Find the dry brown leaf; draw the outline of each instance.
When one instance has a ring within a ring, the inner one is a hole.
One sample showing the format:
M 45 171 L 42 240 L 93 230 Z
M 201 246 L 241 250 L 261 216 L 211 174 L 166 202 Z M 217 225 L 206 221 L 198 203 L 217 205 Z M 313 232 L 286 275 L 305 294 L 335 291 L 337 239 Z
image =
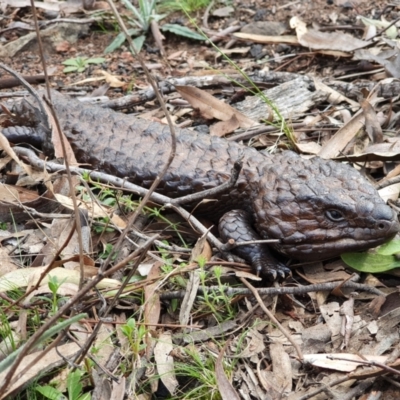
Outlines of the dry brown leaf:
M 365 122 L 365 118 L 362 110 L 359 110 L 348 123 L 338 130 L 333 137 L 324 144 L 319 152 L 318 156 L 322 158 L 329 159 L 333 158 L 339 155 L 340 153 L 364 126 Z
M 298 150 L 302 153 L 317 155 L 318 155 L 321 150 L 321 146 L 317 143 L 312 141 L 313 142 L 305 143 L 296 143 L 295 145 Z
M 219 354 L 215 364 L 215 372 L 217 385 L 221 396 L 223 400 L 240 400 L 240 397 L 232 385 L 229 381 L 225 373 L 223 365 L 223 359 L 224 349 L 222 349 Z
M 157 330 L 156 325 L 159 321 L 161 311 L 160 296 L 158 291 L 159 285 L 157 278 L 159 278 L 161 273 L 161 266 L 159 262 L 155 262 L 152 267 L 148 275 L 148 278 L 150 281 L 154 279 L 156 281 L 152 284 L 145 285 L 144 292 L 145 297 L 144 318 L 146 323 L 149 329 Z
M 378 121 L 376 113 L 374 109 L 371 105 L 368 100 L 364 100 L 361 104 L 364 113 L 365 121 L 365 129 L 372 143 L 383 143 L 383 134 L 382 129 Z
M 339 104 L 343 102 L 346 102 L 351 105 L 354 109 L 353 111 L 359 110 L 360 106 L 361 105 L 357 102 L 348 98 L 338 91 L 331 88 L 322 82 L 321 81 L 321 80 L 314 77 L 314 81 L 315 89 L 324 92 L 328 94 L 327 101 L 332 104 Z
M 253 34 L 243 33 L 233 33 L 233 36 L 239 39 L 247 40 L 251 40 L 256 43 L 269 44 L 280 44 L 299 45 L 299 42 L 296 36 L 291 35 L 271 36 Z
M 296 32 L 299 43 L 303 46 L 315 50 L 320 50 L 339 51 L 350 52 L 371 45 L 370 41 L 361 40 L 349 34 L 338 32 L 323 32 L 313 29 L 307 29 L 304 22 L 297 17 L 293 17 L 290 21 L 291 27 L 296 29 Z
M 194 108 L 199 110 L 203 117 L 210 119 L 214 118 L 223 121 L 228 121 L 234 114 L 239 121 L 240 127 L 245 129 L 257 125 L 257 123 L 227 104 L 222 101 L 217 99 L 205 91 L 192 86 L 175 86 L 176 90 L 180 93 L 182 97 L 190 103 Z
M 221 121 L 212 125 L 210 128 L 210 134 L 214 136 L 222 137 L 229 133 L 233 132 L 237 129 L 238 129 L 240 125 L 236 115 L 232 115 L 232 116 L 229 120 L 225 121 Z

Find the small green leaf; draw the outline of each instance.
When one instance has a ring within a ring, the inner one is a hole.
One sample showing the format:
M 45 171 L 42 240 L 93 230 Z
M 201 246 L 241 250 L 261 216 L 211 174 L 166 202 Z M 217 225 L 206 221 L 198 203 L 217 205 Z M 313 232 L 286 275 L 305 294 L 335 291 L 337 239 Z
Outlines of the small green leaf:
M 81 396 L 82 392 L 82 385 L 80 381 L 83 374 L 84 373 L 79 370 L 75 370 L 74 372 L 70 372 L 67 377 L 67 386 L 69 398 L 71 400 L 76 400 Z
M 390 240 L 390 241 L 384 244 L 378 248 L 376 252 L 377 254 L 386 255 L 394 255 L 398 253 L 400 253 L 400 240 Z
M 63 65 L 72 66 L 77 66 L 78 64 L 77 60 L 75 59 L 69 59 L 67 60 L 62 62 Z
M 373 273 L 380 273 L 388 271 L 400 267 L 400 260 L 397 260 L 394 255 L 388 255 L 364 253 L 345 253 L 341 255 L 342 260 L 348 265 L 354 269 L 360 272 Z
M 63 400 L 67 398 L 59 391 L 53 387 L 51 386 L 45 385 L 47 386 L 37 386 L 36 385 L 35 390 L 42 394 L 43 396 L 51 400 Z
M 100 64 L 106 61 L 106 59 L 101 57 L 97 57 L 99 58 L 91 58 L 87 60 L 87 63 L 94 64 Z
M 133 43 L 137 53 L 141 53 L 140 52 L 142 48 L 146 37 L 143 35 L 136 37 L 133 41 Z
M 204 41 L 205 37 L 197 33 L 186 27 L 176 24 L 164 24 L 160 29 L 163 31 L 168 31 L 180 36 L 181 36 L 196 40 L 200 40 Z
M 104 51 L 105 55 L 112 52 L 120 47 L 125 41 L 125 34 L 121 31 L 111 43 Z M 140 34 L 140 30 L 134 28 L 128 29 L 129 36 L 136 36 Z
M 91 395 L 90 393 L 86 393 L 84 394 L 77 399 L 79 400 L 89 400 L 91 399 Z
M 71 67 L 67 67 L 63 69 L 64 74 L 65 73 L 74 72 L 78 70 L 78 67 L 74 66 L 69 66 Z

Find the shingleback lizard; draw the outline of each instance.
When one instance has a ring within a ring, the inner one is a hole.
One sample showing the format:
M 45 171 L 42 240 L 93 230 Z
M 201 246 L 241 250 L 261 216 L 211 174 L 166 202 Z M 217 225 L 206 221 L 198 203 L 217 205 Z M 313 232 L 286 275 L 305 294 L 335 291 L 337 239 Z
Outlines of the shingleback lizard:
M 252 148 L 222 139 L 186 129 L 177 129 L 177 152 L 173 162 L 158 188 L 158 192 L 174 198 L 215 187 L 228 180 L 234 163 L 242 157 L 243 167 L 235 186 L 219 196 L 216 203 L 212 203 L 211 219 L 219 219 L 220 234 L 223 240 L 231 238 L 237 241 L 264 239 L 280 239 L 272 247 L 291 258 L 302 260 L 316 260 L 329 258 L 350 251 L 362 251 L 379 245 L 391 238 L 399 231 L 399 223 L 393 210 L 386 205 L 372 185 L 356 170 L 349 165 L 321 159 L 317 157 L 307 160 L 292 152 L 288 151 L 273 155 L 265 155 Z M 56 92 L 52 92 L 52 98 L 62 129 L 73 149 L 78 162 L 89 164 L 95 169 L 121 177 L 127 177 L 132 182 L 145 187 L 149 187 L 166 162 L 170 149 L 170 134 L 168 126 L 148 121 L 70 99 Z M 5 136 L 13 143 L 26 142 L 41 143 L 45 154 L 51 158 L 53 151 L 49 131 L 42 126 L 38 112 L 28 113 L 29 106 L 24 102 L 15 108 L 17 126 L 2 129 Z M 268 246 L 264 244 L 237 247 L 236 253 L 252 264 L 256 271 L 272 279 L 282 278 L 291 272 L 288 268 L 271 257 Z

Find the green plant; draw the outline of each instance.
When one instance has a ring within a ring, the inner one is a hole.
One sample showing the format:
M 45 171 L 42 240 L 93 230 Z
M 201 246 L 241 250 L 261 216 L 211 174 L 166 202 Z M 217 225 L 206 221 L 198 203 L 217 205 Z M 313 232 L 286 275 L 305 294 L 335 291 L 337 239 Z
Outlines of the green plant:
M 96 219 L 96 222 L 94 222 L 92 228 L 93 230 L 96 234 L 109 233 L 114 231 L 114 229 L 111 225 L 110 227 L 110 222 L 111 222 L 109 217 L 104 217 L 102 218 Z
M 167 16 L 167 14 L 160 14 L 156 13 L 156 0 L 138 0 L 139 6 L 137 9 L 129 0 L 122 0 L 122 2 L 128 10 L 132 13 L 127 22 L 132 28 L 128 29 L 128 34 L 132 37 L 134 37 L 133 44 L 138 54 L 141 50 L 152 21 L 158 22 Z M 192 39 L 204 41 L 204 37 L 186 27 L 176 24 L 165 24 L 159 28 L 163 31 L 168 31 L 175 34 Z M 105 50 L 105 54 L 112 52 L 120 47 L 125 42 L 126 38 L 124 32 L 121 32 Z
M 160 6 L 161 10 L 166 12 L 177 11 L 181 11 L 189 14 L 204 8 L 210 4 L 211 0 L 177 0 L 179 1 L 173 0 L 164 0 Z
M 49 288 L 52 293 L 51 306 L 51 315 L 54 315 L 58 310 L 58 302 L 59 302 L 57 293 L 60 287 L 65 281 L 67 279 L 60 281 L 59 282 L 57 277 L 49 275 L 49 279 L 48 284 Z
M 113 246 L 111 243 L 107 243 L 104 248 L 103 252 L 99 253 L 99 258 L 102 259 L 107 259 L 109 255 L 113 252 Z M 112 258 L 113 262 L 116 258 L 117 256 L 117 253 L 115 253 L 116 254 L 113 254 Z
M 121 326 L 121 331 L 123 335 L 127 337 L 132 352 L 137 360 L 140 356 L 140 352 L 146 348 L 145 337 L 147 333 L 147 329 L 144 325 L 138 324 L 135 319 L 131 318 L 126 321 L 126 323 Z
M 82 383 L 84 372 L 80 370 L 70 371 L 67 377 L 67 384 L 68 400 L 90 400 L 91 398 L 90 393 L 82 393 L 83 387 Z M 50 385 L 40 386 L 39 385 L 35 387 L 36 391 L 40 393 L 45 397 L 52 400 L 59 400 L 66 399 L 62 392 Z
M 215 371 L 215 360 L 212 355 L 200 350 L 194 346 L 190 345 L 180 350 L 185 354 L 185 362 L 175 362 L 174 365 L 176 375 L 185 379 L 186 383 L 185 387 L 185 391 L 183 394 L 185 399 L 218 400 L 222 399 L 218 386 Z M 228 377 L 232 375 L 233 365 L 226 362 L 224 362 L 224 369 Z M 178 395 L 175 399 L 183 398 Z
M 66 66 L 63 71 L 64 73 L 75 72 L 82 72 L 86 70 L 88 68 L 89 64 L 99 64 L 104 63 L 105 59 L 101 57 L 95 58 L 81 57 L 77 57 L 75 58 L 71 58 L 61 63 Z
M 214 317 L 219 323 L 234 318 L 236 311 L 232 304 L 232 297 L 225 293 L 225 285 L 221 281 L 222 269 L 216 266 L 211 272 L 204 269 L 206 259 L 200 257 L 197 261 L 199 265 L 199 275 L 201 283 L 204 289 L 202 296 L 199 297 L 199 301 L 204 303 L 204 307 L 208 310 L 212 312 Z M 209 292 L 207 289 L 207 281 L 212 278 L 212 279 L 216 279 L 220 290 L 219 292 L 215 291 Z

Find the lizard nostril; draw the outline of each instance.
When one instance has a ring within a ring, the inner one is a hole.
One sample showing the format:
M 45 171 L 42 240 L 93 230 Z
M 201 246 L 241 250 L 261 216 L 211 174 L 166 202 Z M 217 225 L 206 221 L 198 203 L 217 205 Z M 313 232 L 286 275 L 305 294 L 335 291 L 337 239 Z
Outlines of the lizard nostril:
M 381 223 L 378 224 L 378 228 L 379 230 L 383 230 L 387 227 L 386 226 L 385 224 L 381 222 Z

